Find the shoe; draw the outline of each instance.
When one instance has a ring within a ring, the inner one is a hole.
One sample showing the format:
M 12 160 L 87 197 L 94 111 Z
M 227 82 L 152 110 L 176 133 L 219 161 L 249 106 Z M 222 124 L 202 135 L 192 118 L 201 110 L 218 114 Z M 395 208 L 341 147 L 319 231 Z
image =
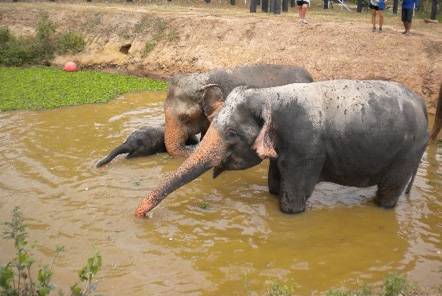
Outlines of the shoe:
M 379 33 L 382 33 L 382 28 L 379 28 Z
M 373 27 L 372 32 L 376 32 L 376 27 Z
M 403 35 L 408 36 L 410 36 L 410 34 L 411 33 L 407 32 Z
M 299 19 L 298 22 L 299 23 L 303 23 L 303 19 Z
M 302 19 L 302 23 L 305 24 L 309 23 L 304 19 Z

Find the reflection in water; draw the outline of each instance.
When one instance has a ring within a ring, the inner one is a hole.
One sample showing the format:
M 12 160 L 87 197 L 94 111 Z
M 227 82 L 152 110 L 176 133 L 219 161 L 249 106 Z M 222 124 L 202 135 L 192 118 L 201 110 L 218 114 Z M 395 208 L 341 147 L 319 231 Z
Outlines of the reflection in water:
M 272 279 L 297 283 L 296 294 L 314 294 L 343 285 L 351 289 L 363 283 L 377 285 L 387 272 L 396 269 L 406 273 L 423 286 L 437 286 L 442 282 L 438 270 L 442 263 L 441 219 L 442 215 L 442 147 L 430 144 L 425 154 L 411 195 L 402 197 L 394 210 L 379 209 L 371 201 L 375 188 L 359 189 L 327 184 L 318 185 L 304 214 L 290 216 L 279 212 L 277 197 L 267 193 L 267 162 L 246 171 L 225 173 L 212 181 L 210 172 L 173 193 L 154 211 L 154 220 L 138 220 L 132 215 L 140 200 L 154 188 L 162 178 L 179 166 L 183 159 L 173 159 L 164 154 L 127 160 L 121 154 L 105 168 L 96 169 L 94 165 L 135 130 L 144 125 L 158 126 L 163 123 L 162 101 L 166 98 L 164 93 L 132 94 L 103 105 L 88 105 L 44 111 L 0 113 L 0 222 L 8 220 L 14 207 L 20 206 L 30 230 L 30 240 L 37 240 L 36 258 L 44 264 L 50 262 L 55 245 L 63 245 L 67 248 L 55 267 L 54 282 L 67 291 L 76 279 L 76 274 L 96 248 L 101 252 L 106 267 L 114 266 L 105 276 L 99 287 L 104 294 L 123 295 L 207 295 L 246 295 L 246 273 L 253 291 L 261 293 Z M 13 254 L 12 242 L 0 240 L 0 264 L 4 264 Z

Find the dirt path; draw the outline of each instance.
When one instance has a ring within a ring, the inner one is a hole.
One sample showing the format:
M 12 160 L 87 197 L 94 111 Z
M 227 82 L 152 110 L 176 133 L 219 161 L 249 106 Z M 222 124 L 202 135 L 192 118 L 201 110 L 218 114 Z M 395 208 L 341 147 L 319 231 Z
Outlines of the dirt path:
M 243 64 L 260 62 L 303 66 L 311 72 L 315 80 L 323 80 L 344 78 L 393 80 L 403 83 L 425 98 L 430 112 L 433 112 L 442 78 L 442 24 L 427 24 L 423 20 L 414 18 L 411 37 L 401 35 L 403 29 L 400 17 L 387 11 L 383 33 L 371 33 L 370 12 L 356 13 L 355 9 L 350 13 L 336 7 L 332 10 L 322 10 L 320 1 L 314 2 L 307 15 L 309 23 L 305 25 L 298 24 L 296 10 L 291 7 L 288 13 L 277 15 L 259 13 L 251 14 L 243 3 L 234 7 L 214 0 L 211 4 L 195 3 L 191 6 L 187 0 L 180 4 L 175 1 L 171 5 L 164 1 L 145 4 L 63 3 L 3 3 L 0 7 L 0 25 L 7 26 L 16 34 L 29 34 L 34 33 L 41 11 L 50 12 L 50 19 L 58 24 L 58 30 L 69 29 L 82 32 L 86 37 L 87 44 L 84 52 L 75 56 L 58 56 L 53 63 L 59 67 L 69 60 L 74 60 L 84 69 L 103 69 L 146 76 L 167 78 L 176 73 L 204 71 L 220 67 L 231 67 Z

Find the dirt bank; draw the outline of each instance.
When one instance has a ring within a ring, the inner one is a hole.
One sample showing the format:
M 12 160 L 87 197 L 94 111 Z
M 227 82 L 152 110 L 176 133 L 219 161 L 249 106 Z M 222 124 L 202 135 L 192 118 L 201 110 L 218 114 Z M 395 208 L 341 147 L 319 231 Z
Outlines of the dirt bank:
M 135 74 L 145 76 L 167 78 L 176 73 L 204 71 L 220 67 L 231 67 L 243 64 L 260 62 L 303 66 L 310 71 L 316 80 L 323 80 L 344 78 L 393 80 L 403 83 L 425 98 L 430 112 L 433 112 L 442 78 L 442 24 L 426 24 L 423 20 L 414 18 L 411 37 L 402 36 L 403 27 L 400 18 L 387 10 L 383 33 L 371 33 L 370 15 L 367 10 L 362 13 L 346 12 L 335 5 L 334 9 L 326 11 L 321 8 L 321 1 L 314 1 L 307 14 L 309 23 L 305 25 L 297 24 L 297 11 L 293 8 L 280 15 L 265 14 L 260 12 L 254 14 L 248 13 L 248 7 L 242 3 L 234 7 L 220 1 L 209 4 L 186 1 L 179 3 L 164 2 L 132 3 L 50 3 L 46 2 L 4 3 L 0 6 L 0 25 L 7 26 L 16 34 L 33 34 L 41 12 L 46 10 L 50 15 L 50 19 L 58 24 L 58 30 L 68 29 L 83 32 L 87 43 L 83 53 L 73 56 L 58 56 L 53 63 L 59 67 L 69 60 L 74 60 L 84 69 L 101 69 Z

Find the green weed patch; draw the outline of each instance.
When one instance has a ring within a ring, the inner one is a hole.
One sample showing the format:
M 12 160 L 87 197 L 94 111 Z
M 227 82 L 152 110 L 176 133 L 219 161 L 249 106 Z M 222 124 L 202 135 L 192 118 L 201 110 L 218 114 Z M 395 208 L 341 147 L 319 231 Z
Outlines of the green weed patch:
M 4 111 L 22 109 L 48 109 L 90 103 L 104 103 L 124 93 L 146 91 L 165 91 L 168 85 L 163 81 L 124 75 L 100 72 L 87 71 L 69 72 L 65 72 L 60 69 L 47 67 L 32 67 L 26 68 L 4 67 L 0 67 L 0 110 Z

